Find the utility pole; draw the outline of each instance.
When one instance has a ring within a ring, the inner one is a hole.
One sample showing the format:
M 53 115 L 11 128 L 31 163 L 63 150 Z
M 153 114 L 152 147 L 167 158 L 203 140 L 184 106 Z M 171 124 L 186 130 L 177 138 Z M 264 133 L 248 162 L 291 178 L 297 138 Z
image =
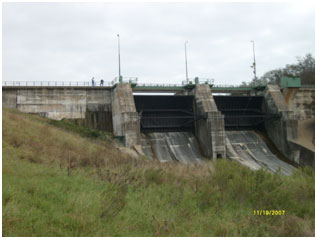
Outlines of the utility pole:
M 120 38 L 119 34 L 117 34 L 118 40 L 118 56 L 119 70 L 119 82 L 121 79 L 121 69 L 120 54 Z
M 187 51 L 186 44 L 188 43 L 186 40 L 185 45 L 185 60 L 186 74 L 186 79 L 188 85 L 189 83 L 188 75 L 187 60 Z
M 253 68 L 254 78 L 255 81 L 257 79 L 256 74 L 256 67 L 255 52 L 255 45 L 254 40 L 251 40 L 251 41 L 253 44 L 253 55 L 254 61 L 252 66 L 250 67 Z

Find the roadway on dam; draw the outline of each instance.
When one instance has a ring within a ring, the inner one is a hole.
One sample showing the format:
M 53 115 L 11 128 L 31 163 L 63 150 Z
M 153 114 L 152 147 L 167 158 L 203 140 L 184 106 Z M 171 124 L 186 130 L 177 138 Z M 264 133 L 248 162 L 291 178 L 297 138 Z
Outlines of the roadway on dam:
M 252 130 L 241 130 L 239 131 L 226 131 L 226 140 L 227 158 L 238 162 L 254 170 L 258 170 L 262 168 L 272 172 L 280 172 L 285 175 L 291 175 L 294 167 L 278 158 L 278 156 L 274 155 L 268 146 L 259 134 Z M 150 133 L 142 133 L 141 136 L 142 151 L 150 158 L 161 162 L 176 161 L 188 164 L 191 163 L 199 163 L 203 162 L 203 158 L 200 152 L 198 143 L 193 133 L 189 132 L 154 132 Z

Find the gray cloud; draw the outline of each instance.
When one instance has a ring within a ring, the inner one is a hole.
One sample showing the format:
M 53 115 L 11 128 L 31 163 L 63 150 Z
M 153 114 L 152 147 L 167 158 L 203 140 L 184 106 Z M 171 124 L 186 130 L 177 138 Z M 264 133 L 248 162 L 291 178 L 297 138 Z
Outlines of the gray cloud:
M 138 76 L 140 82 L 154 83 L 180 83 L 185 77 L 184 54 L 184 41 L 188 41 L 188 63 L 190 78 L 195 76 L 215 78 L 215 84 L 238 84 L 252 79 L 252 48 L 251 39 L 255 39 L 258 76 L 268 71 L 296 61 L 296 56 L 303 56 L 307 53 L 314 53 L 314 8 L 302 4 L 268 3 L 144 3 L 125 4 L 105 3 L 3 3 L 3 80 L 10 81 L 16 80 L 31 81 L 35 80 L 64 81 L 88 81 L 93 77 L 110 81 L 117 75 L 117 39 L 116 34 L 120 33 L 121 40 L 122 70 L 123 76 Z

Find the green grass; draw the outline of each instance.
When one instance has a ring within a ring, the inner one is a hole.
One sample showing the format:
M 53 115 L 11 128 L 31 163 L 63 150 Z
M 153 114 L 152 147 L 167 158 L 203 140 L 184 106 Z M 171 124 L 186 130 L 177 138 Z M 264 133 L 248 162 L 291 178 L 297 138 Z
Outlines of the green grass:
M 315 175 L 312 169 L 306 168 L 298 170 L 290 177 L 263 171 L 252 171 L 232 161 L 222 160 L 204 165 L 163 164 L 143 159 L 133 159 L 117 150 L 111 137 L 90 137 L 81 133 L 86 129 L 76 129 L 72 126 L 65 129 L 64 122 L 51 124 L 51 120 L 21 113 L 14 110 L 3 109 L 3 149 L 2 220 L 3 236 L 314 236 L 315 214 Z M 287 211 L 284 216 L 253 216 L 253 210 L 278 209 Z

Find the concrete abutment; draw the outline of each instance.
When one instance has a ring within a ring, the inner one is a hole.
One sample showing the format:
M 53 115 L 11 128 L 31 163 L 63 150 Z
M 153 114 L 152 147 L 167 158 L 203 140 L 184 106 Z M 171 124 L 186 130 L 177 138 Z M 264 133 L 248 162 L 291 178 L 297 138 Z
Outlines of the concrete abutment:
M 273 142 L 280 152 L 288 159 L 300 165 L 308 165 L 314 167 L 314 152 L 305 148 L 298 143 L 298 134 L 299 136 L 298 128 L 300 116 L 300 112 L 294 112 L 290 106 L 286 103 L 290 101 L 289 96 L 297 91 L 289 91 L 283 96 L 279 86 L 275 85 L 268 85 L 264 91 L 264 95 L 265 99 L 263 107 L 264 112 L 269 113 L 276 113 L 280 115 L 280 118 L 276 118 L 270 119 L 265 120 L 265 129 L 269 137 Z

